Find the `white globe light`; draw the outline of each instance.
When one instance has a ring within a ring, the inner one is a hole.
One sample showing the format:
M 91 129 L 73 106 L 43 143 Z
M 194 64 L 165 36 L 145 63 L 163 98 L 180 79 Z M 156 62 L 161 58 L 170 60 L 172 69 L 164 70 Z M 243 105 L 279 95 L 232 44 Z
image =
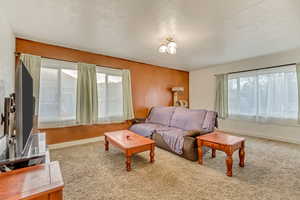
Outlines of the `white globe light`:
M 162 53 L 166 53 L 168 48 L 166 45 L 161 45 L 159 48 L 159 52 Z
M 168 47 L 167 52 L 170 54 L 176 54 L 176 47 Z
M 172 41 L 168 43 L 168 48 L 174 47 L 175 49 L 177 46 L 177 44 L 173 41 Z

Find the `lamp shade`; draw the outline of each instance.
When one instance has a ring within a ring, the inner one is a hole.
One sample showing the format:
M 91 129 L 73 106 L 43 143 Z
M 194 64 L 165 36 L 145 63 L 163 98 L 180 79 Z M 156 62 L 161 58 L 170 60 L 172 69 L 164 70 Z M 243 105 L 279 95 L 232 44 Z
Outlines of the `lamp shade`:
M 162 53 L 166 53 L 168 48 L 166 45 L 161 45 L 159 48 L 159 52 Z
M 176 47 L 168 47 L 167 50 L 168 53 L 171 54 L 176 54 Z
M 184 87 L 173 87 L 172 90 L 172 92 L 183 92 L 184 91 Z
M 173 48 L 177 48 L 177 44 L 173 41 L 172 41 L 168 43 L 168 48 L 175 47 Z

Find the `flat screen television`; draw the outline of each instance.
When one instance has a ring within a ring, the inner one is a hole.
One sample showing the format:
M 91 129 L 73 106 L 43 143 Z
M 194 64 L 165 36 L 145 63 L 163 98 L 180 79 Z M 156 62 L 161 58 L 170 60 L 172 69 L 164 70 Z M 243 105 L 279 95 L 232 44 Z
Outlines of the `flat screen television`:
M 34 107 L 33 86 L 33 80 L 29 72 L 22 61 L 20 61 L 17 67 L 16 76 L 15 88 L 16 112 L 16 153 L 17 155 L 21 155 L 25 154 L 26 148 L 28 145 L 33 126 Z

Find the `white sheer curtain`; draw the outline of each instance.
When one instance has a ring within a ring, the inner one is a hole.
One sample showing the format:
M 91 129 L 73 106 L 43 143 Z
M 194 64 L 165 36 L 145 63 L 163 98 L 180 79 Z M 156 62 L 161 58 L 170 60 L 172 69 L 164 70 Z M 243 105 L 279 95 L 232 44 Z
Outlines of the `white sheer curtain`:
M 42 59 L 40 81 L 40 90 L 39 113 L 39 128 L 53 128 L 60 127 L 71 126 L 76 124 L 76 101 L 77 79 L 78 76 L 77 71 L 77 64 L 72 62 L 68 62 L 55 60 L 51 59 Z
M 298 117 L 298 92 L 297 81 L 296 66 L 294 65 L 277 68 L 272 68 L 264 70 L 259 70 L 248 72 L 232 74 L 229 75 L 228 86 L 229 110 L 229 114 L 230 118 L 245 119 L 254 120 L 260 122 L 266 122 L 293 123 L 297 121 Z
M 96 66 L 97 78 L 98 101 L 98 122 L 101 123 L 119 122 L 124 121 L 123 112 L 123 101 L 122 70 L 115 69 L 104 67 Z
M 298 124 L 300 124 L 300 64 L 298 63 L 297 62 L 296 69 L 297 74 L 298 88 Z

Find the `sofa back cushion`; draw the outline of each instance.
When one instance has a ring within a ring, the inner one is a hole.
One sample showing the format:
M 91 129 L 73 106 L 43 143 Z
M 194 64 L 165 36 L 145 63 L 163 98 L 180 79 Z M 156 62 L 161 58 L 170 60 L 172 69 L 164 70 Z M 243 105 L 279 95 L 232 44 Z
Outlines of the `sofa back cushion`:
M 206 131 L 211 132 L 213 131 L 216 126 L 217 128 L 217 112 L 213 111 L 207 111 L 204 121 L 203 125 L 203 129 Z
M 176 107 L 153 107 L 149 115 L 146 120 L 147 123 L 154 123 L 163 125 L 168 126 L 170 125 L 170 121 L 174 112 L 175 108 Z
M 207 111 L 205 110 L 188 109 L 180 107 L 177 107 L 172 117 L 170 124 L 171 127 L 174 127 L 179 128 L 185 130 L 201 130 L 204 128 L 202 128 Z

